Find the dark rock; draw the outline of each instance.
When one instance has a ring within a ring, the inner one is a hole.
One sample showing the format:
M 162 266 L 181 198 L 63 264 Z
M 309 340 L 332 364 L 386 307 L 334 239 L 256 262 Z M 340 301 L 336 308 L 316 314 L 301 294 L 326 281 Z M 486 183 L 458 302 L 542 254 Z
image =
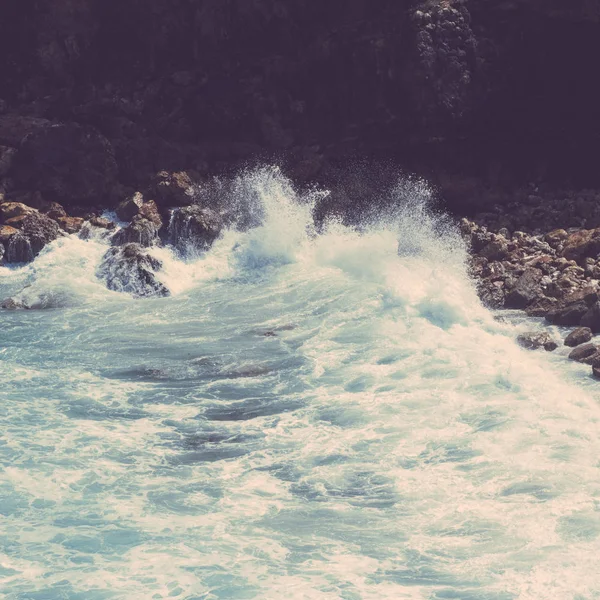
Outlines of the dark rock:
M 575 347 L 588 342 L 592 339 L 592 331 L 587 327 L 579 327 L 570 333 L 565 339 L 564 344 L 569 347 Z
M 546 297 L 542 297 L 537 299 L 530 305 L 525 309 L 526 314 L 531 317 L 544 317 L 550 312 L 556 308 L 558 303 L 558 299 Z
M 533 350 L 541 348 L 549 352 L 551 352 L 557 349 L 558 345 L 554 339 L 546 332 L 527 332 L 519 335 L 517 338 L 517 342 L 524 348 Z
M 145 297 L 168 296 L 171 292 L 156 278 L 156 274 L 162 267 L 162 262 L 149 255 L 139 244 L 128 244 L 124 246 L 110 248 L 105 254 L 97 270 L 97 277 L 105 282 L 108 288 L 114 291 L 129 293 L 136 297 Z
M 150 247 L 158 242 L 158 228 L 156 224 L 144 218 L 140 215 L 136 215 L 131 222 L 131 223 L 116 233 L 112 240 L 112 245 L 117 246 L 132 243 L 136 243 L 143 247 Z
M 539 269 L 529 268 L 522 274 L 516 282 L 514 287 L 506 297 L 505 304 L 505 308 L 519 309 L 523 309 L 530 305 L 538 298 L 543 295 L 540 287 L 540 283 L 544 273 Z
M 592 364 L 597 357 L 599 353 L 600 347 L 592 343 L 587 343 L 589 344 L 584 344 L 577 347 L 569 353 L 569 359 L 572 360 L 588 364 Z
M 597 301 L 591 306 L 582 318 L 580 322 L 581 326 L 589 328 L 594 334 L 600 333 L 600 301 Z
M 123 221 L 130 222 L 140 211 L 140 209 L 144 202 L 143 195 L 137 191 L 133 196 L 120 203 L 117 208 L 116 211 L 117 216 Z
M 41 212 L 50 218 L 56 220 L 62 217 L 66 217 L 68 216 L 63 206 L 56 202 L 50 202 L 39 211 Z
M 592 366 L 592 372 L 593 376 L 597 379 L 600 379 L 600 362 L 596 361 Z
M 51 122 L 47 120 L 30 116 L 26 116 L 15 114 L 7 114 L 0 116 L 0 144 L 6 144 L 7 146 L 18 147 L 22 140 L 28 135 L 51 126 Z
M 582 317 L 590 310 L 584 301 L 579 301 L 568 305 L 560 307 L 549 312 L 546 316 L 546 320 L 552 324 L 561 326 L 572 327 L 580 325 Z
M 110 204 L 115 192 L 117 169 L 113 150 L 109 142 L 93 128 L 72 124 L 65 124 L 48 127 L 30 134 L 23 141 L 14 161 L 14 175 L 17 183 L 40 190 L 48 199 L 59 201 L 67 206 L 80 205 L 94 206 Z
M 168 207 L 177 207 L 188 206 L 193 203 L 193 182 L 187 172 L 179 172 L 171 173 L 163 171 L 157 174 L 154 184 L 151 189 L 152 195 L 159 206 Z
M 597 257 L 600 252 L 600 229 L 593 230 L 580 230 L 569 235 L 564 242 L 564 248 L 561 255 L 569 260 L 574 260 L 581 263 L 587 257 Z
M 179 251 L 184 252 L 190 250 L 202 251 L 208 249 L 220 235 L 223 227 L 223 220 L 215 211 L 197 206 L 190 206 L 177 209 L 173 212 L 169 226 L 169 238 L 171 242 Z

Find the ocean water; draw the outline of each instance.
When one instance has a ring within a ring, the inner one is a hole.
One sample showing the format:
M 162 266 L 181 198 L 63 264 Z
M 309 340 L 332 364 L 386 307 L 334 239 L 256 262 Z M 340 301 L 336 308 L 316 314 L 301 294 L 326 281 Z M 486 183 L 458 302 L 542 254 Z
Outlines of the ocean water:
M 166 265 L 161 277 L 173 296 L 141 300 L 107 290 L 94 274 L 108 241 L 67 237 L 52 244 L 29 266 L 0 268 L 0 296 L 19 296 L 40 310 L 0 311 L 0 592 L 10 600 L 199 599 L 447 600 L 592 600 L 600 597 L 600 394 L 586 367 L 566 362 L 563 348 L 553 355 L 519 349 L 514 338 L 525 327 L 542 327 L 509 314 L 501 320 L 480 305 L 465 267 L 466 252 L 458 235 L 444 219 L 429 212 L 427 185 L 400 181 L 388 210 L 359 231 L 331 222 L 317 232 L 310 217 L 315 193 L 300 197 L 274 168 L 240 175 L 237 198 L 259 216 L 252 230 L 228 230 L 207 254 L 183 257 L 166 248 L 152 251 Z

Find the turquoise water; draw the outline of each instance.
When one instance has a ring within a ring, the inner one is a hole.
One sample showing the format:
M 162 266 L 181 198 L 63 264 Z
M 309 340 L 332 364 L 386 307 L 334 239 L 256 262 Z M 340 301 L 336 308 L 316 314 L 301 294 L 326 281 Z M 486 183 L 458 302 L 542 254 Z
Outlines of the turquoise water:
M 170 298 L 138 300 L 106 290 L 94 273 L 108 242 L 70 237 L 54 243 L 30 266 L 0 269 L 0 296 L 16 296 L 44 310 L 1 311 L 0 364 L 0 589 L 9 599 L 332 599 L 589 600 L 600 597 L 600 412 L 598 389 L 585 368 L 553 355 L 523 351 L 513 341 L 525 324 L 498 321 L 480 305 L 464 268 L 465 253 L 458 236 L 426 213 L 427 187 L 421 184 L 402 185 L 395 193 L 402 210 L 359 233 L 335 224 L 317 235 L 311 225 L 311 198 L 297 198 L 289 183 L 271 169 L 244 176 L 244 188 L 261 207 L 263 225 L 244 233 L 229 230 L 208 254 L 185 260 L 166 249 L 153 250 L 166 266 L 161 278 L 173 293 Z

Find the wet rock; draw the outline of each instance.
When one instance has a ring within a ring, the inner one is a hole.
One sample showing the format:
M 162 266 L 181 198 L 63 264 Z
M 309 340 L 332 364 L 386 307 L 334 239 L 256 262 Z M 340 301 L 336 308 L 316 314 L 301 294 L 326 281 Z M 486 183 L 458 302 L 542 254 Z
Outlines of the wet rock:
M 560 307 L 549 312 L 546 316 L 546 320 L 554 325 L 572 327 L 580 325 L 582 319 L 589 309 L 586 303 L 582 301 L 578 301 L 568 305 Z
M 592 372 L 593 376 L 597 379 L 600 379 L 600 361 L 595 361 L 592 365 Z
M 43 128 L 32 133 L 24 139 L 14 161 L 13 169 L 15 180 L 24 187 L 40 190 L 50 200 L 58 200 L 66 206 L 90 206 L 108 204 L 114 195 L 117 181 L 117 166 L 110 142 L 93 128 L 76 124 L 63 124 Z
M 116 211 L 117 216 L 123 221 L 129 222 L 139 213 L 144 201 L 143 195 L 139 192 L 136 192 L 133 196 L 125 200 L 118 205 Z
M 592 338 L 592 332 L 590 328 L 586 327 L 579 327 L 571 332 L 565 339 L 564 344 L 569 347 L 575 347 L 589 342 Z
M 506 296 L 505 305 L 506 308 L 523 309 L 530 305 L 538 298 L 543 295 L 540 286 L 543 275 L 541 269 L 530 268 L 525 270 L 523 274 L 519 277 L 510 293 Z
M 581 319 L 580 323 L 583 327 L 587 327 L 595 334 L 600 333 L 600 301 L 596 301 L 588 310 L 585 314 Z
M 131 222 L 131 223 L 116 233 L 112 240 L 112 245 L 117 246 L 132 243 L 136 243 L 144 247 L 150 247 L 154 245 L 159 241 L 157 225 L 140 215 L 136 215 Z
M 195 205 L 177 209 L 173 212 L 169 228 L 169 238 L 172 244 L 181 252 L 185 252 L 191 249 L 199 251 L 207 250 L 219 236 L 223 227 L 223 220 L 215 211 Z
M 131 244 L 110 248 L 105 254 L 97 270 L 97 277 L 105 282 L 110 290 L 132 294 L 136 297 L 168 296 L 171 292 L 157 279 L 156 274 L 162 267 L 162 262 L 151 256 L 138 244 Z
M 592 343 L 587 343 L 589 344 L 584 344 L 577 347 L 569 353 L 569 359 L 575 361 L 588 364 L 591 364 L 600 357 L 600 352 L 599 354 L 600 347 Z
M 550 312 L 555 309 L 558 303 L 558 300 L 554 298 L 543 297 L 537 299 L 529 306 L 525 309 L 526 315 L 533 317 L 544 317 Z
M 60 216 L 55 219 L 59 226 L 64 231 L 68 234 L 74 234 L 79 232 L 82 228 L 85 221 L 83 218 L 77 217 Z
M 27 215 L 32 214 L 37 212 L 35 209 L 22 203 L 14 202 L 6 202 L 0 205 L 0 223 L 6 223 L 10 219 Z
M 116 228 L 116 224 L 113 222 L 105 218 L 96 216 L 89 219 L 89 223 L 94 227 L 108 230 L 112 230 Z
M 517 342 L 524 348 L 532 350 L 543 348 L 547 351 L 551 352 L 557 349 L 558 345 L 554 339 L 547 332 L 527 332 L 519 335 L 517 338 Z
M 7 259 L 11 262 L 27 262 L 35 258 L 44 247 L 55 240 L 63 234 L 57 223 L 53 220 L 46 216 L 34 211 L 33 213 L 22 215 L 7 220 L 6 224 L 20 230 L 20 236 L 13 237 L 7 249 Z M 25 249 L 28 243 L 29 250 Z
M 193 182 L 189 174 L 186 171 L 170 173 L 165 170 L 157 174 L 154 184 L 151 189 L 152 196 L 160 207 L 173 207 L 190 206 L 193 202 Z

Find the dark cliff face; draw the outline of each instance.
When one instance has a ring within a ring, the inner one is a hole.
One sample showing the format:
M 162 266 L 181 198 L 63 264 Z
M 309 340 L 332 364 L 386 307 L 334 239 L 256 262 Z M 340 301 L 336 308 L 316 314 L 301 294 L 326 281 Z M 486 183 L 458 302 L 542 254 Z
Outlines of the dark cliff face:
M 0 95 L 6 111 L 96 127 L 114 144 L 122 182 L 134 186 L 161 168 L 215 170 L 253 156 L 285 156 L 293 165 L 298 178 L 317 178 L 325 159 L 332 162 L 353 155 L 391 158 L 410 169 L 484 175 L 494 180 L 554 177 L 580 184 L 599 184 L 595 158 L 600 140 L 600 108 L 595 71 L 600 50 L 600 0 L 513 0 L 339 0 L 288 0 L 5 0 L 0 7 Z

